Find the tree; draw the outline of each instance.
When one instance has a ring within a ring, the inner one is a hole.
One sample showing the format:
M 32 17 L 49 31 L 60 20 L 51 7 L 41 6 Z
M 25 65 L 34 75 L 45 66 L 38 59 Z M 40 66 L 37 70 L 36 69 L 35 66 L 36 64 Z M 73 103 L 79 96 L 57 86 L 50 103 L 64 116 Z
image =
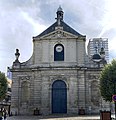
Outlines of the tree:
M 112 100 L 112 95 L 116 94 L 116 60 L 113 60 L 111 63 L 106 65 L 102 71 L 100 77 L 100 91 L 102 96 L 105 101 L 107 101 L 111 102 Z
M 4 73 L 0 72 L 0 101 L 1 101 L 5 98 L 7 90 L 7 78 L 6 78 Z
M 116 95 L 116 60 L 113 60 L 111 63 L 106 65 L 102 71 L 100 77 L 100 89 L 101 95 L 105 101 L 107 101 L 111 102 L 112 100 L 112 96 L 115 95 Z M 116 100 L 113 102 L 115 103 L 115 119 L 116 117 Z M 115 98 L 116 99 L 116 96 Z

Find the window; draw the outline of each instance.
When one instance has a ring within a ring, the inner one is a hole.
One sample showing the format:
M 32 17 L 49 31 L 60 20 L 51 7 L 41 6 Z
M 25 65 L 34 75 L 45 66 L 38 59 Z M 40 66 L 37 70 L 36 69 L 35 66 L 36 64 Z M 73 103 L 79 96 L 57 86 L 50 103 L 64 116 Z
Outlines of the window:
M 61 44 L 56 44 L 54 48 L 54 61 L 64 61 L 64 46 Z

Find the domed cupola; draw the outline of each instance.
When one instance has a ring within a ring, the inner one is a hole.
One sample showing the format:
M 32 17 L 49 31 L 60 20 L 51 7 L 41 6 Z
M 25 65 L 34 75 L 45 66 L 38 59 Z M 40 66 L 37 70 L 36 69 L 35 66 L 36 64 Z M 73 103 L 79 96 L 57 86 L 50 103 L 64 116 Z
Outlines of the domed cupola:
M 96 53 L 97 54 L 95 54 L 92 56 L 92 60 L 95 62 L 100 62 L 101 60 L 101 56 L 100 55 Z
M 95 62 L 100 62 L 101 61 L 101 57 L 99 53 L 98 54 L 98 49 L 99 48 L 95 47 L 96 53 L 92 56 L 92 60 Z
M 63 20 L 63 13 L 64 13 L 60 5 L 59 8 L 58 8 L 56 13 L 57 15 L 57 20 Z

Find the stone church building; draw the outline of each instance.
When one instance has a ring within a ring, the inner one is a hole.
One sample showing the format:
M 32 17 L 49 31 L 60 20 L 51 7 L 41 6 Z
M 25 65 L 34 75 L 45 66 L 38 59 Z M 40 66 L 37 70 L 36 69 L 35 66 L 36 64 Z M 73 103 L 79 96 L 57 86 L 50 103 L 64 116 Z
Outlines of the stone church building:
M 87 56 L 86 49 L 86 36 L 82 35 L 76 31 L 64 22 L 63 17 L 63 11 L 61 7 L 59 7 L 56 13 L 57 15 L 56 22 L 54 23 L 44 31 L 40 34 L 34 37 L 33 38 L 33 53 L 30 59 L 25 62 L 21 63 L 18 59 L 20 55 L 18 48 L 15 53 L 16 59 L 13 63 L 11 70 L 13 83 L 12 85 L 11 108 L 11 112 L 16 112 L 21 115 L 34 114 L 34 109 L 39 110 L 39 114 L 54 114 L 58 113 L 65 114 L 63 113 L 72 114 L 78 114 L 82 108 L 86 114 L 94 114 L 99 113 L 99 111 L 103 105 L 102 103 L 103 101 L 100 95 L 99 88 L 99 75 L 101 70 L 103 66 L 102 58 L 99 54 L 95 54 L 91 59 Z

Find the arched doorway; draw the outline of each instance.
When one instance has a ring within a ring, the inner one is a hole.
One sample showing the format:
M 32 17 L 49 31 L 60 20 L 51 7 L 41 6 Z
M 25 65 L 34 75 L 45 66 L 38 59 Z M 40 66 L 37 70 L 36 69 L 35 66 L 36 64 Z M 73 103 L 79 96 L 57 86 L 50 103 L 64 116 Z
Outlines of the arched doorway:
M 56 80 L 52 85 L 52 113 L 67 113 L 67 90 L 65 82 L 61 80 Z

